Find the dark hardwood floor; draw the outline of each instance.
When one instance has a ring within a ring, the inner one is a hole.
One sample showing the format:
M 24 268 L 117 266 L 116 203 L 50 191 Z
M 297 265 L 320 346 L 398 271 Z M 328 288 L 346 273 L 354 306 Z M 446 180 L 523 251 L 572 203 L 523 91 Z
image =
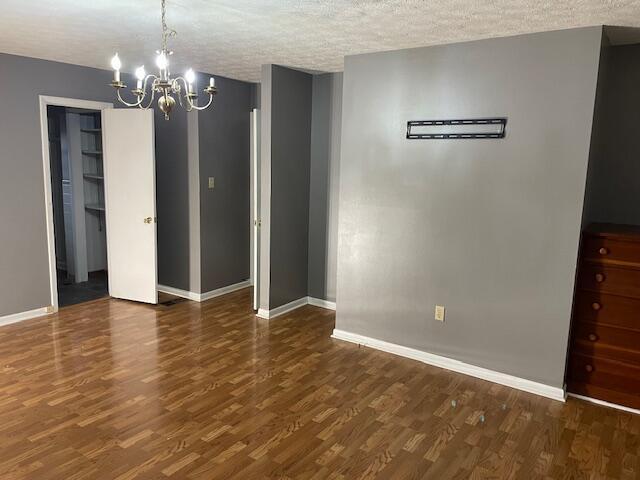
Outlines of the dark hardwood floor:
M 57 314 L 0 328 L 0 479 L 265 479 L 406 479 L 489 478 L 640 479 L 640 417 L 571 399 L 565 404 L 329 338 L 334 325 L 334 312 L 309 306 L 269 321 L 255 318 L 250 306 L 250 289 L 198 304 L 191 301 L 152 307 L 108 298 L 66 308 Z

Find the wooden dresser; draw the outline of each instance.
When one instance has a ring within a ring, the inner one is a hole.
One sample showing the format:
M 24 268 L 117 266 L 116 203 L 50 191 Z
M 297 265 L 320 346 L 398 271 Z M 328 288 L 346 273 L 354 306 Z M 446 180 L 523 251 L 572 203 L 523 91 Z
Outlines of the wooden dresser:
M 583 234 L 579 264 L 577 285 L 574 303 L 567 381 L 568 391 L 575 393 L 634 408 L 640 408 L 640 227 L 604 224 L 590 226 Z

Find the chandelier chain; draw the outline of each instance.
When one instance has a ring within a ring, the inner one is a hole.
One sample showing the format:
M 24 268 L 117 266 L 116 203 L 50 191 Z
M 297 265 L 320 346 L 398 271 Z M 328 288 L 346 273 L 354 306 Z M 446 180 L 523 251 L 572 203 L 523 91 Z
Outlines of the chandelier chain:
M 161 10 L 162 32 L 162 47 L 163 51 L 167 52 L 167 39 L 170 37 L 175 37 L 178 33 L 174 30 L 168 28 L 166 21 L 166 0 L 161 0 Z

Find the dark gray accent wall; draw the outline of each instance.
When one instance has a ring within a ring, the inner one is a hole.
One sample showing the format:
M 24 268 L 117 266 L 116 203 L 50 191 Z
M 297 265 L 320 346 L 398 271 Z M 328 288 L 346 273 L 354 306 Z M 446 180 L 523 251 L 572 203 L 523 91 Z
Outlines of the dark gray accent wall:
M 563 387 L 565 361 L 601 42 L 601 26 L 449 45 L 347 57 L 345 62 L 341 151 L 337 313 L 336 328 L 428 352 L 557 387 Z M 405 140 L 407 120 L 468 118 L 508 116 L 507 137 L 501 140 Z M 434 305 L 446 306 L 445 323 L 434 321 Z
M 0 101 L 2 114 L 0 118 L 0 207 L 0 243 L 2 250 L 0 257 L 0 316 L 26 311 L 51 305 L 49 278 L 49 265 L 46 229 L 43 166 L 40 125 L 39 94 L 97 101 L 112 102 L 114 93 L 108 85 L 112 74 L 108 71 L 5 54 L 0 54 Z
M 158 284 L 191 291 L 190 280 L 189 195 L 188 160 L 187 112 L 178 107 L 171 114 L 171 118 L 167 121 L 159 110 L 155 111 L 156 179 L 156 194 L 158 222 L 157 226 L 158 250 Z
M 216 82 L 219 92 L 214 101 L 214 107 L 198 113 L 200 169 L 200 189 L 201 275 L 201 291 L 205 292 L 247 280 L 250 275 L 250 114 L 254 100 L 254 84 L 216 76 Z M 215 189 L 208 189 L 208 177 L 215 177 Z M 199 75 L 199 83 L 205 85 L 208 81 L 208 75 Z
M 251 97 L 251 108 L 254 109 L 252 108 L 260 109 L 261 107 L 261 84 L 259 83 L 254 83 L 256 84 L 252 84 Z
M 309 221 L 309 235 L 308 296 L 335 302 L 336 288 L 338 188 L 338 177 L 339 171 L 342 92 L 342 73 L 313 75 L 312 114 L 310 162 Z
M 594 121 L 585 211 L 585 224 L 596 222 L 640 225 L 640 136 L 637 129 L 640 123 L 640 45 L 610 46 L 607 41 L 603 49 L 598 89 L 596 114 Z
M 308 284 L 309 185 L 312 93 L 312 76 L 302 72 L 278 66 L 272 66 L 271 79 L 271 191 L 270 214 L 270 277 L 269 308 L 272 309 L 290 302 L 307 296 Z

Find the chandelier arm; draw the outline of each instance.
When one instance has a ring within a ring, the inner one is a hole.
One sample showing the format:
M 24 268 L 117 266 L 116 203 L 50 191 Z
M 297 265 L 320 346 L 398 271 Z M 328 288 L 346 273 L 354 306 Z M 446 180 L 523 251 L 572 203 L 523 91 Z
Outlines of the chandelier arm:
M 205 106 L 199 106 L 195 104 L 188 94 L 188 88 L 188 84 L 184 78 L 180 76 L 175 78 L 174 83 L 177 85 L 180 80 L 183 84 L 185 92 L 187 92 L 184 96 L 188 105 L 187 107 L 184 107 L 182 100 L 182 95 L 178 94 L 179 104 L 188 111 L 195 110 L 200 111 L 204 110 L 210 106 L 213 100 L 213 94 L 209 93 L 209 100 Z
M 180 76 L 176 77 L 172 80 L 172 92 L 176 94 L 180 100 L 181 94 L 182 90 L 183 91 L 187 92 L 187 84 L 184 78 Z M 179 81 L 182 81 L 182 86 L 180 85 Z
M 190 99 L 188 95 L 188 84 L 185 79 L 181 76 L 174 78 L 174 92 L 176 92 L 179 104 L 183 108 L 188 112 L 192 111 L 194 107 L 193 103 Z M 183 95 L 187 104 L 183 103 Z M 179 82 L 182 82 L 182 86 L 180 86 Z M 184 90 L 185 94 L 182 94 L 182 90 Z
M 140 108 L 143 109 L 149 109 L 154 100 L 155 96 L 155 89 L 154 85 L 156 81 L 158 78 L 155 74 L 150 74 L 145 77 L 143 88 L 143 89 L 145 93 L 143 97 L 146 96 L 148 81 L 153 78 L 153 81 L 150 89 L 151 93 L 149 101 L 145 107 L 141 102 Z
M 144 80 L 143 89 L 146 91 L 149 80 L 153 80 L 152 85 L 151 83 L 151 88 L 153 91 L 154 84 L 158 78 L 156 75 L 152 74 L 148 74 L 145 78 Z
M 195 106 L 191 101 L 190 103 L 193 109 L 200 111 L 206 109 L 212 104 L 214 95 L 213 94 L 209 94 L 209 100 L 206 105 L 202 106 Z
M 182 99 L 183 95 L 179 94 L 177 94 L 178 102 L 179 104 L 185 111 L 190 112 L 192 109 L 190 104 L 188 102 L 186 106 Z M 185 98 L 187 98 L 186 95 Z
M 138 96 L 138 101 L 133 103 L 124 100 L 120 92 L 121 88 L 117 88 L 117 96 L 120 102 L 125 105 L 129 107 L 133 107 L 148 108 L 153 100 L 153 87 L 152 90 L 152 98 L 147 107 L 142 106 L 143 101 L 147 94 L 147 88 L 148 82 L 150 78 L 157 78 L 155 75 L 151 74 L 145 77 L 142 90 L 142 94 Z
M 148 102 L 146 106 L 142 105 L 140 105 L 140 108 L 143 109 L 149 109 L 151 106 L 155 98 L 155 91 L 152 86 L 151 90 L 151 94 Z
M 140 96 L 138 101 L 134 103 L 130 103 L 124 100 L 121 95 L 120 90 L 118 87 L 117 91 L 117 95 L 118 99 L 120 102 L 128 107 L 136 107 L 140 106 L 145 95 Z

